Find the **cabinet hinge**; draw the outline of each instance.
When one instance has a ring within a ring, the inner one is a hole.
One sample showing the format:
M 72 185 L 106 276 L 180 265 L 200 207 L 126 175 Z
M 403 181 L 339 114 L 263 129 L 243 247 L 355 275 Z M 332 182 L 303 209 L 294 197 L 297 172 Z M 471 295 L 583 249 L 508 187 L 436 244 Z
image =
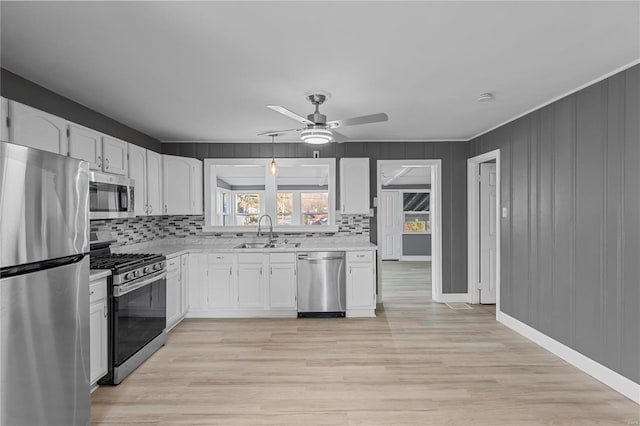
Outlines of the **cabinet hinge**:
M 66 130 L 67 137 L 70 137 L 70 129 L 68 126 Z
M 8 115 L 6 118 L 6 125 L 9 129 L 11 126 L 11 119 Z

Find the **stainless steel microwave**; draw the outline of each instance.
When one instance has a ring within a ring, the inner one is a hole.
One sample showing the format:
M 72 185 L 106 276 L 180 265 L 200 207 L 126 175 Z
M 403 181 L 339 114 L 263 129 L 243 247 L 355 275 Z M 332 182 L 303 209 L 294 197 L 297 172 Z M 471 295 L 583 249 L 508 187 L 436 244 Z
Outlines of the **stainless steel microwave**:
M 89 191 L 90 219 L 103 219 L 135 217 L 134 202 L 134 180 L 121 176 L 96 172 L 89 172 Z

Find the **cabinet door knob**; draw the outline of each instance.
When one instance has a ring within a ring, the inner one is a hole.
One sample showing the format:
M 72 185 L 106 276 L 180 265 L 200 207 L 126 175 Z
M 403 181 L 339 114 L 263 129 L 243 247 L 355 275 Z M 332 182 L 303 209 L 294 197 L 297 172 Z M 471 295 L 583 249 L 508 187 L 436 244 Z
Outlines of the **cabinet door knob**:
M 107 158 L 104 159 L 105 163 L 105 170 L 109 170 L 109 159 Z
M 105 318 L 108 316 L 108 310 L 106 304 L 103 309 L 103 314 Z
M 100 155 L 97 156 L 98 164 L 98 168 L 102 168 L 102 159 Z

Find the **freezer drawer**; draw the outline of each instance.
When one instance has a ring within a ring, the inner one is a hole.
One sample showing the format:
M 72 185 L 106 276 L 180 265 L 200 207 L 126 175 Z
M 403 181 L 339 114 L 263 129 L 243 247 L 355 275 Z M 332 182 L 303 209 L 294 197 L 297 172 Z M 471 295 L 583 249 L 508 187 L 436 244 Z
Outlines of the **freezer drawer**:
M 298 316 L 345 317 L 346 305 L 345 287 L 346 279 L 345 252 L 310 252 L 308 253 L 298 253 L 297 260 L 298 279 L 297 283 L 298 289 Z

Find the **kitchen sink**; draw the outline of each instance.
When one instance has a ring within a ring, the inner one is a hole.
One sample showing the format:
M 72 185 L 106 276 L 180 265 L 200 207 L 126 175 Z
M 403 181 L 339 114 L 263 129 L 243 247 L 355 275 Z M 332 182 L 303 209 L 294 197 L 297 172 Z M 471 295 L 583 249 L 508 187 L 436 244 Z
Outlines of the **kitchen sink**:
M 272 243 L 264 243 L 261 242 L 257 243 L 243 243 L 233 248 L 238 249 L 249 249 L 272 248 L 296 248 L 300 247 L 300 243 L 283 243 L 285 242 L 279 243 L 278 242 Z
M 265 248 L 299 248 L 301 243 L 279 243 L 275 242 L 277 243 L 272 243 L 265 245 Z
M 260 243 L 243 243 L 233 248 L 238 249 L 249 249 L 264 248 L 268 246 L 269 245 L 262 242 L 258 242 Z

